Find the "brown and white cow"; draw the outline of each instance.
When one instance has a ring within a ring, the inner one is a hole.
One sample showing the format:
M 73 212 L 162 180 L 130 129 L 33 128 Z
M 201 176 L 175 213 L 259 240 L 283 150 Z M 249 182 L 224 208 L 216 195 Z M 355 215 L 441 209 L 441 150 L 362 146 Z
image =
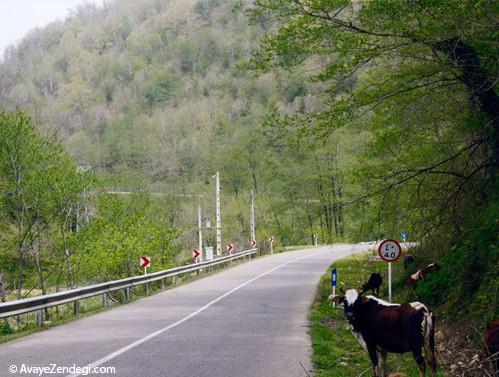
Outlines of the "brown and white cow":
M 392 304 L 372 296 L 362 296 L 356 289 L 349 289 L 340 296 L 329 296 L 333 301 L 344 306 L 345 317 L 352 327 L 352 332 L 364 349 L 369 355 L 373 365 L 375 376 L 384 377 L 385 375 L 387 353 L 402 353 L 411 352 L 417 364 L 421 377 L 425 377 L 425 360 L 429 364 L 432 376 L 436 375 L 435 343 L 434 339 L 435 329 L 435 317 L 424 304 L 417 302 L 402 304 Z
M 440 267 L 437 263 L 432 263 L 421 269 L 411 275 L 405 280 L 406 284 L 410 285 L 411 287 L 415 289 L 419 281 L 424 279 L 427 276 L 433 272 L 438 270 Z

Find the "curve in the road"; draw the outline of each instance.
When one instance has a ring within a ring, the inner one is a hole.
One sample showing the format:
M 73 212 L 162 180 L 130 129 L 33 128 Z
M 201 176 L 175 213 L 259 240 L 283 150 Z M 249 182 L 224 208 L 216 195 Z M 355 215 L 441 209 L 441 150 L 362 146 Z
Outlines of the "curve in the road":
M 6 373 L 9 365 L 44 366 L 54 364 L 61 366 L 114 366 L 118 377 L 256 377 L 305 376 L 311 366 L 311 342 L 309 334 L 309 310 L 314 298 L 318 280 L 333 261 L 360 249 L 353 250 L 351 244 L 295 251 L 257 259 L 164 292 L 11 342 L 0 346 L 0 376 L 13 377 Z M 55 376 L 78 377 L 78 373 L 63 373 Z M 103 374 L 89 374 L 97 377 Z

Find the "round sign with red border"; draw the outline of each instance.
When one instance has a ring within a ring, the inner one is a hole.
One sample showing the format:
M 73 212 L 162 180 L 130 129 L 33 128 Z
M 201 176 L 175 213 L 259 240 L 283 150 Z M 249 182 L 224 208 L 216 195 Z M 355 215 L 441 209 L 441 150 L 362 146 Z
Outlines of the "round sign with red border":
M 381 242 L 378 249 L 378 254 L 381 259 L 387 262 L 393 262 L 397 260 L 401 257 L 402 253 L 402 249 L 400 245 L 396 240 L 389 239 Z

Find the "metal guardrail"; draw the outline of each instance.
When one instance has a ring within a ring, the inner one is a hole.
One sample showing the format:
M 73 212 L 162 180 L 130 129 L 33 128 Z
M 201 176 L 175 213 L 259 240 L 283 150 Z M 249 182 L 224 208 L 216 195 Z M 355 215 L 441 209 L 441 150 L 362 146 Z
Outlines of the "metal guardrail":
M 258 251 L 256 248 L 208 261 L 169 269 L 149 274 L 102 283 L 65 291 L 40 296 L 24 299 L 22 299 L 0 304 L 0 319 L 36 311 L 38 312 L 37 321 L 39 325 L 41 325 L 43 309 L 64 304 L 73 302 L 77 305 L 80 300 L 104 294 L 104 306 L 107 305 L 107 293 L 123 289 L 125 290 L 125 297 L 128 302 L 130 298 L 130 289 L 135 286 L 146 284 L 160 280 L 172 277 L 180 276 L 186 274 L 202 270 L 204 268 L 215 266 L 242 258 L 254 256 Z M 75 305 L 75 313 L 78 312 Z

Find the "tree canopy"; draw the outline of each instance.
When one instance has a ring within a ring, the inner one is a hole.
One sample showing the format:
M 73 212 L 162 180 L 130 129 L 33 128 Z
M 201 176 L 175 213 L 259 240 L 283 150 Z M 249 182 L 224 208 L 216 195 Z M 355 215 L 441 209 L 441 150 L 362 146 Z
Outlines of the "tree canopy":
M 497 24 L 498 8 L 496 2 L 480 1 L 380 1 L 358 2 L 353 1 L 285 0 L 277 1 L 257 0 L 247 11 L 254 22 L 270 22 L 281 26 L 266 34 L 252 59 L 253 68 L 264 71 L 276 68 L 294 69 L 312 66 L 315 81 L 323 84 L 320 110 L 296 114 L 277 121 L 301 128 L 305 133 L 321 137 L 345 126 L 369 131 L 368 144 L 362 166 L 357 170 L 358 178 L 366 184 L 357 199 L 361 200 L 376 194 L 391 195 L 391 200 L 380 200 L 386 204 L 395 202 L 423 228 L 430 228 L 443 222 L 459 220 L 459 210 L 476 200 L 482 203 L 484 197 L 476 197 L 476 191 L 485 193 L 494 179 L 498 167 L 499 99 L 497 95 Z

